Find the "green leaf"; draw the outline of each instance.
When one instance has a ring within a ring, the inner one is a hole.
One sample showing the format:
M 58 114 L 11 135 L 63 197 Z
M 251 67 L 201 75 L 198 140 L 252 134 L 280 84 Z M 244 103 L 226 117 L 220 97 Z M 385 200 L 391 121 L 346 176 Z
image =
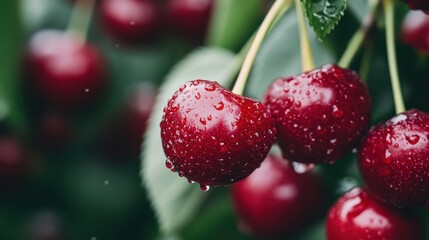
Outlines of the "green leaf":
M 255 98 L 260 99 L 270 83 L 276 78 L 294 75 L 302 72 L 300 46 L 299 41 L 297 21 L 296 14 L 293 9 L 281 18 L 268 35 L 261 48 L 256 59 L 249 81 L 246 91 L 247 94 Z M 323 46 L 317 40 L 313 33 L 310 34 L 310 39 L 316 66 L 320 66 L 324 64 L 333 63 L 334 61 L 333 55 Z
M 20 94 L 21 89 L 18 71 L 19 71 L 20 52 L 22 41 L 22 37 L 20 15 L 19 1 L 15 0 L 4 0 L 0 2 L 0 15 L 2 19 L 0 23 L 1 42 L 0 47 L 0 120 L 7 118 L 14 128 L 22 133 L 25 119 L 23 116 L 22 97 Z
M 220 47 L 232 50 L 236 50 L 242 46 L 251 36 L 260 22 L 261 18 L 261 12 L 263 0 L 216 0 L 210 28 L 208 41 L 209 45 Z
M 202 192 L 197 184 L 189 184 L 185 178 L 180 178 L 165 167 L 165 156 L 162 147 L 159 125 L 163 114 L 163 109 L 169 99 L 177 89 L 187 81 L 197 79 L 204 79 L 218 81 L 221 85 L 226 86 L 230 84 L 237 71 L 237 65 L 235 59 L 235 55 L 228 51 L 216 48 L 197 49 L 178 64 L 167 77 L 165 84 L 161 87 L 155 107 L 145 136 L 142 155 L 142 167 L 141 174 L 151 202 L 156 214 L 161 230 L 165 234 L 174 234 L 189 222 L 199 209 L 199 208 L 210 192 Z
M 322 40 L 333 30 L 340 20 L 343 15 L 347 5 L 347 0 L 302 0 L 308 20 L 310 25 L 316 33 L 319 39 Z

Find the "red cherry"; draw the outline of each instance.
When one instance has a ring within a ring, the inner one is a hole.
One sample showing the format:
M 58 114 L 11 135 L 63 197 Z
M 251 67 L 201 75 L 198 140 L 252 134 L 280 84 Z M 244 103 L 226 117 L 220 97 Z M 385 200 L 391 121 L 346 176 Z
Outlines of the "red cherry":
M 129 96 L 119 119 L 115 119 L 113 123 L 108 125 L 108 129 L 105 131 L 107 136 L 103 136 L 104 140 L 103 145 L 103 151 L 107 153 L 110 156 L 117 158 L 124 159 L 124 156 L 137 159 L 140 153 L 144 134 L 146 130 L 149 118 L 152 112 L 157 92 L 154 86 L 146 83 L 143 83 L 134 88 Z
M 234 207 L 245 229 L 258 236 L 264 238 L 272 238 L 284 236 L 299 231 L 308 223 L 312 220 L 323 210 L 324 200 L 324 194 L 323 187 L 320 181 L 314 174 L 310 173 L 298 174 L 281 159 L 269 154 L 260 167 L 256 170 L 248 177 L 237 183 L 232 186 L 232 194 Z
M 419 10 L 421 10 L 427 13 L 429 12 L 429 2 L 426 0 L 401 0 L 404 2 L 408 5 L 410 9 Z
M 401 31 L 401 35 L 403 42 L 413 47 L 418 51 L 424 53 L 429 53 L 429 15 L 424 14 L 420 11 L 409 11 L 403 21 Z
M 22 146 L 18 140 L 13 137 L 5 136 L 0 137 L 0 186 L 9 187 L 17 183 L 24 174 L 25 168 L 25 155 L 24 150 Z
M 121 43 L 133 45 L 149 40 L 155 36 L 161 25 L 160 12 L 158 8 L 152 1 L 146 0 L 103 0 L 101 7 L 101 22 L 104 29 L 110 36 Z
M 263 101 L 275 120 L 278 133 L 277 138 L 284 157 L 294 162 L 311 163 L 332 163 L 338 159 L 353 148 L 365 132 L 370 116 L 370 99 L 366 84 L 362 82 L 358 75 L 353 71 L 341 68 L 335 65 L 327 65 L 318 69 L 298 75 L 285 78 L 279 78 L 271 84 L 265 94 Z
M 366 191 L 359 188 L 356 188 L 347 193 L 336 202 L 330 210 L 328 216 L 327 221 L 326 232 L 328 240 L 383 240 L 387 239 L 392 240 L 423 240 L 423 228 L 421 223 L 417 219 L 410 215 L 406 215 L 398 210 L 384 204 L 378 201 L 374 198 Z
M 199 182 L 204 190 L 206 186 L 225 185 L 241 180 L 251 174 L 263 161 L 274 142 L 275 130 L 271 116 L 266 110 L 262 103 L 252 99 L 232 93 L 215 82 L 203 80 L 196 80 L 188 82 L 179 89 L 168 102 L 164 110 L 164 115 L 160 125 L 163 148 L 168 160 L 165 165 L 172 170 L 178 171 L 179 175 L 187 177 L 189 181 Z
M 100 54 L 93 46 L 88 43 L 84 43 L 71 35 L 62 32 L 50 30 L 46 30 L 38 33 L 31 39 L 27 55 L 27 66 L 28 70 L 27 77 L 30 78 L 31 88 L 35 88 L 38 92 L 38 95 L 53 105 L 70 108 L 84 106 L 94 100 L 96 96 L 100 94 L 106 84 L 104 64 L 103 58 Z
M 359 153 L 359 163 L 360 171 L 369 188 L 382 200 L 395 204 L 396 206 L 413 205 L 422 205 L 429 201 L 429 115 L 418 110 L 410 110 L 396 116 L 384 123 L 372 128 L 364 140 Z
M 177 31 L 183 35 L 184 37 L 198 41 L 202 41 L 204 39 L 209 23 L 214 0 L 170 0 L 167 5 L 167 12 L 169 21 L 174 31 Z

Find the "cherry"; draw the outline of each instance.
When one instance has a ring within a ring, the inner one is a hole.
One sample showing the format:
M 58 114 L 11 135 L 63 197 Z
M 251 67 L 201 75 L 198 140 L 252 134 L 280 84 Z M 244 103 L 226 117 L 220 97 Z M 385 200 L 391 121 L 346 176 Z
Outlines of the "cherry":
M 121 43 L 131 45 L 135 45 L 142 42 L 142 41 L 149 40 L 155 36 L 161 25 L 160 11 L 157 6 L 151 0 L 103 0 L 101 7 L 101 23 L 105 31 L 113 38 Z
M 189 39 L 193 39 L 197 41 L 201 41 L 204 39 L 210 19 L 212 9 L 214 0 L 170 0 L 167 4 L 167 12 L 169 21 L 175 31 L 177 31 L 185 37 Z
M 403 21 L 401 31 L 401 35 L 403 42 L 413 47 L 418 51 L 424 53 L 429 53 L 429 16 L 419 11 L 409 11 Z
M 18 182 L 24 174 L 25 168 L 25 152 L 21 144 L 16 138 L 9 136 L 2 136 L 0 139 L 0 186 L 8 188 Z
M 362 144 L 359 154 L 359 163 L 360 171 L 369 188 L 382 200 L 392 203 L 397 206 L 414 205 L 422 205 L 429 201 L 429 115 L 418 110 L 410 110 L 396 116 L 389 120 L 371 129 Z
M 354 147 L 365 132 L 370 116 L 370 99 L 366 84 L 362 82 L 358 75 L 353 71 L 341 68 L 335 65 L 327 65 L 318 69 L 298 75 L 275 80 L 269 87 L 265 94 L 263 101 L 275 120 L 277 131 L 277 138 L 284 157 L 294 162 L 309 163 L 332 163 Z
M 82 107 L 94 100 L 101 92 L 106 84 L 105 64 L 101 55 L 92 45 L 83 42 L 79 39 L 70 34 L 52 30 L 45 30 L 38 33 L 31 38 L 28 51 L 26 56 L 27 64 L 27 78 L 29 78 L 31 85 L 30 89 L 35 88 L 39 96 L 52 105 L 68 108 Z
M 188 180 L 200 183 L 203 190 L 210 186 L 231 184 L 248 176 L 261 164 L 273 144 L 276 131 L 271 116 L 260 102 L 243 96 L 237 95 L 224 88 L 216 82 L 204 80 L 196 80 L 188 82 L 175 92 L 164 109 L 164 115 L 160 124 L 163 149 L 167 157 L 166 166 L 174 171 L 178 171 L 180 176 L 185 176 Z
M 386 239 L 393 240 L 401 240 L 405 239 L 412 240 L 419 240 L 423 239 L 423 227 L 420 221 L 411 215 L 407 215 L 396 209 L 379 202 L 366 191 L 360 188 L 355 188 L 340 198 L 332 207 L 329 211 L 327 219 L 326 233 L 328 240 L 382 240 Z
M 426 0 L 401 0 L 404 2 L 408 5 L 410 9 L 419 10 L 421 10 L 427 13 L 428 11 L 429 13 L 429 2 Z
M 302 174 L 298 174 L 283 160 L 273 155 L 269 155 L 262 164 L 260 168 L 256 169 L 250 176 L 236 183 L 232 187 L 232 196 L 234 207 L 240 219 L 240 225 L 250 232 L 262 238 L 274 238 L 284 236 L 295 232 L 303 227 L 317 216 L 317 213 L 323 211 L 324 201 L 324 195 L 323 186 L 315 175 L 310 172 Z
M 110 156 L 124 158 L 124 156 L 137 159 L 140 153 L 143 137 L 147 127 L 148 121 L 153 109 L 157 92 L 155 87 L 147 83 L 143 83 L 133 88 L 133 90 L 129 95 L 123 110 L 119 118 L 115 120 L 112 124 L 109 124 L 109 130 L 107 130 L 107 136 L 104 143 L 105 150 Z

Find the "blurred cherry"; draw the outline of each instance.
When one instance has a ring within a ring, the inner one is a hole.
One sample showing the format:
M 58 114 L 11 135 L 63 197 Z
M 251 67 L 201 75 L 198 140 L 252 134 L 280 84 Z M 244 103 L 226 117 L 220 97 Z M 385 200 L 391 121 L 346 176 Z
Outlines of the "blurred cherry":
M 319 214 L 324 206 L 324 187 L 320 180 L 317 176 L 310 172 L 299 174 L 289 167 L 287 162 L 280 158 L 269 154 L 262 164 L 260 168 L 256 169 L 250 176 L 233 185 L 232 190 L 233 203 L 236 211 L 240 219 L 241 226 L 246 230 L 260 237 L 267 238 L 277 238 L 281 236 L 285 237 L 301 230 Z
M 95 47 L 87 42 L 83 42 L 78 38 L 70 34 L 54 30 L 45 30 L 37 33 L 31 38 L 26 56 L 26 77 L 30 84 L 27 88 L 36 95 L 50 104 L 65 109 L 84 108 L 98 97 L 107 84 L 104 59 Z
M 170 0 L 167 4 L 167 13 L 168 19 L 173 31 L 176 31 L 184 37 L 188 39 L 193 40 L 197 42 L 202 42 L 206 34 L 211 15 L 214 0 Z
M 114 40 L 127 45 L 135 45 L 153 39 L 162 26 L 162 20 L 159 8 L 153 1 L 147 0 L 104 0 L 101 5 L 101 23 L 103 28 Z
M 14 137 L 10 136 L 1 136 L 0 139 L 0 186 L 4 187 L 9 188 L 13 187 L 16 183 L 20 181 L 25 174 L 25 156 L 25 151 L 19 140 Z

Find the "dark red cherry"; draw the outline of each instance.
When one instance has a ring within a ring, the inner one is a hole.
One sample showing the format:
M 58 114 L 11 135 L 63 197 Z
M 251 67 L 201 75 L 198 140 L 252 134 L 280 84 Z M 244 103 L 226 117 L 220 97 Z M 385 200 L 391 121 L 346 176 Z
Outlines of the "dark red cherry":
M 103 135 L 104 139 L 103 150 L 112 157 L 124 159 L 124 157 L 132 157 L 133 159 L 137 159 L 140 153 L 143 139 L 143 135 L 145 132 L 147 127 L 148 121 L 153 109 L 157 92 L 155 87 L 147 83 L 143 83 L 133 87 L 133 90 L 128 95 L 123 111 L 117 120 L 116 118 L 113 123 L 108 125 L 108 129 L 103 132 L 106 132 L 107 137 Z
M 101 22 L 104 29 L 115 41 L 130 45 L 135 45 L 154 38 L 161 25 L 160 11 L 155 3 L 149 0 L 103 0 L 101 7 Z
M 277 139 L 282 150 L 283 157 L 291 161 L 305 163 L 332 163 L 352 149 L 365 133 L 370 116 L 370 99 L 366 84 L 362 82 L 359 76 L 353 71 L 341 68 L 335 65 L 327 65 L 318 69 L 298 75 L 275 80 L 269 87 L 265 94 L 263 101 L 276 122 L 277 134 Z
M 315 175 L 310 172 L 302 174 L 297 174 L 284 160 L 269 154 L 262 164 L 260 168 L 256 169 L 250 176 L 237 183 L 232 186 L 232 197 L 235 210 L 239 218 L 239 224 L 244 230 L 249 232 L 264 239 L 269 238 L 283 237 L 301 230 L 323 210 L 324 202 L 324 187 L 319 179 Z
M 198 41 L 202 41 L 205 37 L 210 19 L 214 0 L 170 0 L 167 4 L 167 13 L 169 22 L 173 29 L 172 30 L 178 32 L 188 39 L 192 39 Z
M 248 176 L 261 164 L 273 144 L 276 131 L 271 116 L 266 110 L 263 104 L 255 100 L 235 94 L 215 82 L 204 80 L 197 80 L 188 82 L 175 92 L 164 109 L 164 115 L 160 124 L 163 149 L 167 157 L 166 163 L 167 167 L 185 177 L 202 185 L 203 190 L 206 186 L 226 185 L 240 180 Z
M 401 37 L 404 43 L 408 44 L 414 48 L 418 51 L 424 53 L 429 53 L 429 15 L 424 14 L 420 11 L 409 11 L 403 21 L 401 31 Z
M 24 176 L 25 172 L 25 152 L 23 147 L 20 142 L 16 138 L 8 136 L 2 136 L 0 139 L 0 186 L 5 187 L 9 187 L 20 181 L 20 178 Z
M 373 197 L 365 190 L 359 188 L 355 188 L 340 198 L 331 208 L 328 215 L 326 228 L 327 240 L 334 240 L 401 240 L 405 239 L 412 240 L 423 240 L 423 227 L 421 222 L 413 216 L 404 214 L 397 209 L 380 202 Z
M 39 96 L 52 105 L 69 108 L 82 107 L 91 102 L 99 95 L 106 85 L 105 63 L 102 57 L 96 48 L 88 43 L 84 42 L 70 34 L 52 30 L 45 30 L 38 33 L 31 38 L 26 58 L 27 62 L 27 71 L 26 75 L 31 84 L 30 89 L 34 88 Z
M 421 10 L 427 13 L 429 12 L 429 2 L 426 0 L 401 0 L 404 2 L 408 5 L 410 9 L 419 10 Z
M 381 199 L 399 206 L 410 205 L 423 205 L 429 201 L 429 114 L 416 110 L 410 110 L 396 116 L 389 120 L 371 129 L 362 144 L 359 154 L 359 163 L 360 171 L 367 185 L 372 192 Z

